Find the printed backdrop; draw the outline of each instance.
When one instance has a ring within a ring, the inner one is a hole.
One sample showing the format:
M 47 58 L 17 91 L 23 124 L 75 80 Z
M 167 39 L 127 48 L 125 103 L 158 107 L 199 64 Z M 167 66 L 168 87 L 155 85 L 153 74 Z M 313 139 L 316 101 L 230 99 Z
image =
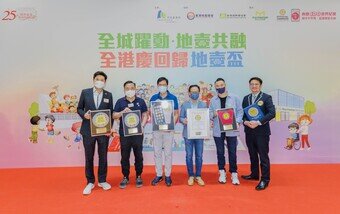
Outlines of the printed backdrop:
M 201 96 L 207 104 L 215 93 L 213 83 L 218 76 L 226 79 L 228 90 L 242 98 L 249 93 L 248 81 L 251 76 L 259 76 L 264 80 L 263 91 L 272 95 L 277 111 L 276 117 L 271 123 L 272 129 L 270 152 L 272 163 L 340 163 L 339 105 L 340 95 L 339 72 L 340 28 L 337 13 L 340 7 L 340 3 L 334 0 L 318 1 L 287 1 L 283 2 L 214 0 L 210 1 L 171 1 L 167 2 L 153 1 L 54 1 L 50 0 L 22 1 L 1 0 L 0 5 L 0 82 L 0 131 L 1 135 L 0 168 L 29 167 L 84 166 L 84 152 L 79 131 L 81 121 L 76 113 L 77 104 L 81 90 L 92 86 L 92 76 L 95 71 L 102 70 L 108 74 L 106 89 L 112 92 L 115 100 L 123 96 L 123 83 L 128 80 L 136 81 L 138 87 L 137 94 L 148 102 L 151 95 L 157 92 L 156 79 L 162 75 L 169 79 L 169 90 L 178 96 L 180 104 L 187 99 L 187 89 L 190 84 L 198 84 L 202 87 Z M 174 164 L 185 164 L 184 144 L 181 135 L 182 125 L 177 123 L 174 144 Z M 151 128 L 149 123 L 145 129 L 144 148 L 145 164 L 153 164 Z M 119 139 L 116 134 L 110 141 L 109 165 L 120 164 Z M 249 159 L 242 126 L 238 142 L 238 163 L 248 163 Z M 211 164 L 216 163 L 215 145 L 211 138 L 205 141 L 204 162 Z M 301 133 L 308 130 L 310 149 L 305 145 L 302 151 Z M 292 140 L 295 135 L 300 137 Z

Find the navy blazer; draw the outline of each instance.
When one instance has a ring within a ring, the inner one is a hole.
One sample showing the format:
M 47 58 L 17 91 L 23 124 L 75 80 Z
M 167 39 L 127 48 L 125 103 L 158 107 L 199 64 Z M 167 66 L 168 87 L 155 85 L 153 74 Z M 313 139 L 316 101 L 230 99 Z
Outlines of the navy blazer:
M 264 104 L 259 105 L 260 108 L 264 114 L 264 116 L 260 121 L 261 125 L 258 126 L 254 129 L 249 128 L 248 126 L 244 126 L 245 128 L 245 133 L 247 134 L 262 135 L 269 135 L 271 134 L 270 127 L 269 123 L 271 119 L 275 118 L 275 106 L 273 103 L 271 95 L 261 92 L 260 92 L 257 97 L 255 101 L 256 104 L 260 101 L 264 102 L 262 103 Z M 249 94 L 243 98 L 242 107 L 245 108 L 253 104 L 251 103 L 252 99 L 252 94 Z M 249 121 L 245 113 L 243 116 L 243 121 Z
M 79 101 L 77 109 L 77 112 L 82 119 L 82 123 L 81 127 L 80 132 L 83 136 L 91 136 L 90 121 L 84 117 L 85 113 L 89 110 L 103 110 L 108 109 L 111 111 L 111 115 L 112 115 L 113 109 L 113 100 L 112 95 L 109 91 L 103 90 L 103 97 L 101 101 L 100 105 L 98 109 L 96 109 L 94 99 L 93 88 L 90 88 L 82 90 Z M 113 123 L 113 119 L 111 119 L 112 124 Z

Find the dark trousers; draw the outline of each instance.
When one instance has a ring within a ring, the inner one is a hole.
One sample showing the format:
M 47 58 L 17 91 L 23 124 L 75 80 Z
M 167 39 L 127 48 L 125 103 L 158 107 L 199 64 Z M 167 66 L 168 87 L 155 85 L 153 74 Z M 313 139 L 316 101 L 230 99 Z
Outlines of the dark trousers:
M 237 172 L 237 157 L 236 153 L 237 149 L 237 137 L 226 137 L 224 132 L 223 134 L 222 132 L 221 137 L 214 137 L 214 139 L 216 147 L 217 154 L 218 166 L 219 170 L 225 170 L 225 163 L 226 165 L 225 156 L 225 146 L 224 142 L 226 139 L 228 152 L 229 166 L 229 172 L 232 173 Z
M 269 144 L 270 136 L 268 135 L 260 135 L 246 134 L 246 143 L 247 145 L 250 158 L 251 166 L 251 175 L 255 177 L 259 177 L 259 160 L 260 158 L 261 174 L 261 180 L 265 180 L 269 181 L 270 179 L 270 160 L 268 155 L 269 151 Z
M 95 147 L 97 141 L 98 149 L 99 164 L 98 171 L 98 179 L 99 183 L 106 182 L 107 172 L 107 157 L 108 145 L 109 137 L 104 136 L 96 137 L 87 136 L 83 136 L 83 143 L 85 150 L 85 157 L 86 161 L 85 166 L 85 172 L 88 184 L 89 183 L 93 183 L 95 182 L 94 169 L 94 159 Z
M 142 152 L 143 148 L 143 135 L 137 135 L 135 136 L 130 136 L 128 137 L 120 136 L 121 152 L 121 161 L 122 173 L 124 177 L 129 178 L 130 170 L 130 158 L 131 150 L 133 150 L 135 158 L 135 166 L 136 176 L 140 176 L 142 174 L 143 168 L 143 156 Z

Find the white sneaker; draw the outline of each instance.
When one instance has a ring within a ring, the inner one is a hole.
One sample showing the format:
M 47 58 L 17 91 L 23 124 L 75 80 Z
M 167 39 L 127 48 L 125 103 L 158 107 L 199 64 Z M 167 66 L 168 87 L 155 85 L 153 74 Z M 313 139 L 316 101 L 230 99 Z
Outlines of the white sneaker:
M 86 195 L 92 194 L 91 193 L 92 189 L 94 188 L 94 184 L 92 183 L 88 183 L 84 190 L 83 189 L 83 194 Z
M 308 147 L 307 150 L 311 150 L 311 147 Z
M 235 185 L 240 185 L 240 182 L 238 178 L 238 173 L 232 173 L 231 176 L 232 184 Z
M 104 188 L 102 189 L 107 190 L 111 189 L 111 185 L 109 183 L 105 182 L 101 183 L 98 183 L 98 186 Z
M 219 180 L 219 183 L 225 184 L 226 182 L 226 174 L 225 170 L 219 170 L 219 175 L 220 173 L 219 177 L 218 182 Z

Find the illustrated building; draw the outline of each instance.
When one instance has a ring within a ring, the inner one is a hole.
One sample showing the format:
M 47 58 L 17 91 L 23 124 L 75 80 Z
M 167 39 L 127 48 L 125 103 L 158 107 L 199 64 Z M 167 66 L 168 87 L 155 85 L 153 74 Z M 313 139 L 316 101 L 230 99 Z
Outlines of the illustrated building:
M 301 96 L 292 93 L 279 89 L 267 93 L 272 96 L 273 102 L 276 108 L 276 115 L 275 120 L 278 121 L 296 121 L 299 116 L 303 114 L 304 114 L 304 108 L 305 98 Z

